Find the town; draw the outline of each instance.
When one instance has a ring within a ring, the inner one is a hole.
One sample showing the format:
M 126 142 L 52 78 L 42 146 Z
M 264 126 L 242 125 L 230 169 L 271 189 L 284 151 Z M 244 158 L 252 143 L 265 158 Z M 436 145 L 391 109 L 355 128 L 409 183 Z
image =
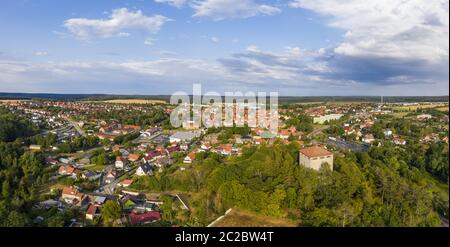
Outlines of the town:
M 448 102 L 385 103 L 381 102 L 322 102 L 281 104 L 279 109 L 278 130 L 275 134 L 270 129 L 231 126 L 206 128 L 202 126 L 195 126 L 188 122 L 176 129 L 169 124 L 169 116 L 176 106 L 161 102 L 120 103 L 95 101 L 11 100 L 3 100 L 0 105 L 1 115 L 12 114 L 29 121 L 34 130 L 33 135 L 25 136 L 20 145 L 31 158 L 30 163 L 41 162 L 33 173 L 42 175 L 33 187 L 32 206 L 26 220 L 37 226 L 100 226 L 104 225 L 199 226 L 226 224 L 227 219 L 217 220 L 227 210 L 235 208 L 236 213 L 256 212 L 266 216 L 286 219 L 282 225 L 301 225 L 299 213 L 291 208 L 307 207 L 307 195 L 289 185 L 289 181 L 279 182 L 275 190 L 266 195 L 253 189 L 242 187 L 249 182 L 227 181 L 227 177 L 238 177 L 247 172 L 253 180 L 264 177 L 271 180 L 258 182 L 262 186 L 276 178 L 275 174 L 289 167 L 289 162 L 317 176 L 328 171 L 351 172 L 343 169 L 344 158 L 362 163 L 362 169 L 370 159 L 368 151 L 375 161 L 375 152 L 389 152 L 404 153 L 414 149 L 422 151 L 426 157 L 421 160 L 410 160 L 416 166 L 412 171 L 404 161 L 387 154 L 379 159 L 403 176 L 412 177 L 425 171 L 434 183 L 448 184 L 448 152 Z M 441 202 L 433 211 L 438 225 L 448 217 L 448 189 L 446 194 L 438 187 L 432 190 L 436 198 L 432 198 L 434 203 Z M 251 196 L 268 196 L 268 208 L 248 204 L 239 194 L 227 195 L 236 189 L 249 192 Z M 264 156 L 257 153 L 270 149 L 279 150 L 270 160 L 281 163 L 278 168 L 264 167 Z M 3 200 L 10 198 L 13 192 L 9 180 L 2 179 Z M 245 160 L 256 163 L 250 168 L 236 166 Z M 315 224 L 309 219 L 304 219 L 303 223 Z M 352 220 L 348 219 L 342 224 L 352 224 Z M 220 170 L 224 165 L 232 170 Z M 293 154 L 282 158 L 281 153 Z M 0 135 L 6 142 L 8 137 Z M 266 169 L 282 169 L 272 171 Z

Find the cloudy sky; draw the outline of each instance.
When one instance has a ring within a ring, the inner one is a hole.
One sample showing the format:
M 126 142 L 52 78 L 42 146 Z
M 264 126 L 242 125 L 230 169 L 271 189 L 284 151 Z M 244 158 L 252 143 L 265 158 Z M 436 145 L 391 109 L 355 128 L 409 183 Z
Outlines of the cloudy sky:
M 98 93 L 123 94 L 170 94 L 181 90 L 192 92 L 192 83 L 201 83 L 204 91 L 243 91 L 278 92 L 282 95 L 315 96 L 324 95 L 448 95 L 449 67 L 449 0 L 443 0 L 242 0 L 56 0 L 2 0 L 0 6 L 0 92 Z

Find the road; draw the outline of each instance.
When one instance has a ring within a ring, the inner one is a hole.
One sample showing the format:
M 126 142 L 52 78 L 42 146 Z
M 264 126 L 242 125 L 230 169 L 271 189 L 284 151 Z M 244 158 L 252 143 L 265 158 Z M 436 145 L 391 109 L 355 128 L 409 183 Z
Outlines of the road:
M 306 136 L 307 138 L 311 138 L 311 137 L 316 135 L 329 128 L 329 127 L 330 126 L 326 125 L 313 130 L 313 131 Z
M 442 226 L 445 227 L 449 227 L 449 221 L 445 218 L 441 216 Z
M 81 129 L 77 123 L 70 119 L 66 117 L 65 120 L 69 122 L 76 130 L 80 135 L 86 137 L 86 133 Z
M 114 192 L 114 190 L 119 182 L 120 182 L 121 178 L 127 174 L 132 174 L 136 171 L 138 167 L 136 167 L 127 172 L 125 172 L 121 175 L 115 179 L 115 180 L 108 184 L 105 184 L 99 188 L 100 191 L 104 193 L 112 195 Z

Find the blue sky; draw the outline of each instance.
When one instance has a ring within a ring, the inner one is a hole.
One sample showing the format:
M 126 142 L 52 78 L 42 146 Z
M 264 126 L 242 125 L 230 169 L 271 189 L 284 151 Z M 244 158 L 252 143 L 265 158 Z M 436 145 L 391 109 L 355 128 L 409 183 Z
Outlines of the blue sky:
M 275 91 L 283 95 L 315 96 L 320 95 L 448 95 L 448 71 L 449 7 L 448 1 L 390 0 L 371 1 L 353 0 L 344 1 L 334 0 L 139 0 L 132 1 L 106 0 L 58 1 L 54 0 L 7 0 L 0 2 L 0 92 L 102 93 L 121 94 L 169 94 L 182 90 L 191 92 L 193 83 L 201 83 L 205 91 Z

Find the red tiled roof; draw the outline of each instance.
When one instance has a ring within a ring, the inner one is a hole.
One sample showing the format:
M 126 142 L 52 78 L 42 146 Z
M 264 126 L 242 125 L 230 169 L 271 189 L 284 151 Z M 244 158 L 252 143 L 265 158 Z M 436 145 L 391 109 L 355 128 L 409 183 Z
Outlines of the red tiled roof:
M 332 155 L 332 152 L 329 151 L 324 148 L 317 146 L 312 146 L 314 147 L 305 148 L 300 150 L 301 153 L 306 156 L 311 158 L 312 157 L 320 157 L 325 156 Z
M 124 180 L 121 182 L 119 182 L 123 185 L 131 185 L 133 182 L 134 181 L 130 179 L 126 179 Z
M 97 213 L 98 207 L 97 205 L 92 204 L 88 207 L 87 212 L 87 214 L 91 215 L 95 215 Z
M 141 224 L 150 222 L 157 221 L 161 219 L 161 215 L 159 212 L 155 211 L 149 211 L 151 212 L 146 212 L 141 214 L 131 213 L 129 216 L 131 224 L 135 225 L 136 224 Z

